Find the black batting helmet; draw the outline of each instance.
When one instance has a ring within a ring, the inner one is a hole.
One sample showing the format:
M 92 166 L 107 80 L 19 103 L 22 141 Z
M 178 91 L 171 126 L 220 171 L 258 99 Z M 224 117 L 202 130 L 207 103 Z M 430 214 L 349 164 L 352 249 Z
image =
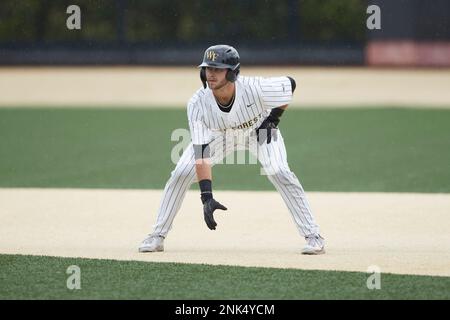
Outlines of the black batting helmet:
M 201 67 L 200 73 L 200 77 L 203 84 L 204 88 L 206 88 L 206 73 L 205 68 L 210 67 L 224 69 L 228 69 L 226 76 L 226 79 L 231 82 L 237 81 L 236 80 L 240 70 L 240 58 L 238 53 L 236 49 L 231 46 L 227 45 L 214 45 L 205 50 L 205 51 L 202 63 L 197 67 Z

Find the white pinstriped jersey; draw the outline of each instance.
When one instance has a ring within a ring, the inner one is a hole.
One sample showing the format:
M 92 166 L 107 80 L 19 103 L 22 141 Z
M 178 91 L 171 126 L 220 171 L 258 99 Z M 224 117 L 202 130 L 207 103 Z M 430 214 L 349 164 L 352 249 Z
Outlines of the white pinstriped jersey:
M 172 226 L 175 217 L 189 188 L 198 178 L 195 159 L 200 148 L 195 148 L 195 145 L 209 144 L 214 153 L 211 157 L 211 164 L 218 164 L 232 152 L 236 150 L 248 150 L 250 154 L 255 155 L 266 175 L 280 193 L 291 214 L 301 236 L 309 238 L 313 236 L 315 240 L 308 240 L 309 247 L 315 246 L 323 248 L 323 243 L 319 238 L 319 228 L 316 224 L 302 186 L 294 173 L 290 170 L 287 160 L 287 154 L 281 133 L 269 143 L 256 144 L 254 140 L 249 140 L 252 131 L 260 126 L 272 108 L 289 104 L 292 99 L 291 83 L 288 77 L 261 78 L 257 77 L 238 77 L 236 83 L 236 94 L 234 103 L 229 113 L 221 111 L 210 89 L 200 89 L 193 95 L 188 105 L 188 114 L 192 145 L 185 149 L 175 168 L 172 172 L 164 190 L 158 213 L 158 218 L 151 236 L 159 235 L 165 238 Z M 228 139 L 228 134 L 233 134 L 233 139 Z
M 212 91 L 208 88 L 198 90 L 189 101 L 187 110 L 192 143 L 195 144 L 207 144 L 217 135 L 229 129 L 238 130 L 250 130 L 258 128 L 264 120 L 270 114 L 270 109 L 289 104 L 292 99 L 292 92 L 291 83 L 288 77 L 272 77 L 268 78 L 256 77 L 247 77 L 239 76 L 235 83 L 236 87 L 235 100 L 231 110 L 227 113 L 220 110 L 214 97 Z

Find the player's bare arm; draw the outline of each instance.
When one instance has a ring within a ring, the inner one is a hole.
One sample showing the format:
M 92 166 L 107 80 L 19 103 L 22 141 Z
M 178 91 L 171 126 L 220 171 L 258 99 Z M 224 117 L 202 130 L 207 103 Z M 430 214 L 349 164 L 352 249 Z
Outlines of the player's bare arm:
M 198 159 L 197 158 L 195 168 L 196 166 L 196 172 L 198 180 L 199 181 L 207 179 L 208 180 L 212 180 L 212 178 L 211 161 L 209 157 L 205 159 Z

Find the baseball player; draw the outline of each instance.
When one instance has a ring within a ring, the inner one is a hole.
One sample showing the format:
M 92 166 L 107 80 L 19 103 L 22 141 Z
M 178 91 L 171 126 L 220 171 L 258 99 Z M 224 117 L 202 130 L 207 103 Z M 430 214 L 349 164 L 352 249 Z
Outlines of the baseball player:
M 240 58 L 236 49 L 227 45 L 216 45 L 208 48 L 204 54 L 203 61 L 199 66 L 203 87 L 194 94 L 188 103 L 187 111 L 191 136 L 191 142 L 182 155 L 171 175 L 165 187 L 153 231 L 139 246 L 139 252 L 164 251 L 164 240 L 172 226 L 174 219 L 191 184 L 197 181 L 199 185 L 204 217 L 207 227 L 212 230 L 216 229 L 217 224 L 214 219 L 214 210 L 228 210 L 213 197 L 212 178 L 212 166 L 219 163 L 229 154 L 235 151 L 237 147 L 246 149 L 256 156 L 267 176 L 281 195 L 290 212 L 300 235 L 306 239 L 306 246 L 300 251 L 304 254 L 321 254 L 325 252 L 323 239 L 319 233 L 319 228 L 314 219 L 303 189 L 295 174 L 289 168 L 283 138 L 277 126 L 291 99 L 296 87 L 296 81 L 288 76 L 266 78 L 240 76 Z M 230 138 L 230 132 L 234 134 L 239 133 L 242 138 Z

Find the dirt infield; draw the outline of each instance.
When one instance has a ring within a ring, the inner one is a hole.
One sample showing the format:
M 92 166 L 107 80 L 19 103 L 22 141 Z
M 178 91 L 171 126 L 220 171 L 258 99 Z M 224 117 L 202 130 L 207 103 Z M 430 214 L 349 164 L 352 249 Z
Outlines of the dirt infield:
M 88 67 L 68 68 L 0 68 L 0 106 L 91 106 L 124 107 L 128 106 L 143 107 L 161 106 L 168 107 L 184 107 L 191 96 L 201 85 L 198 75 L 198 71 L 194 66 L 190 68 L 137 67 L 93 68 Z M 438 70 L 390 70 L 363 68 L 258 68 L 242 67 L 242 74 L 264 76 L 290 75 L 297 80 L 298 90 L 291 105 L 295 107 L 310 106 L 346 107 L 351 106 L 391 106 L 450 107 L 450 69 Z
M 137 247 L 152 225 L 162 191 L 141 190 L 15 189 L 0 189 L 0 253 L 47 255 L 71 257 L 103 258 L 125 260 L 161 261 L 271 267 L 332 270 L 367 271 L 368 267 L 376 265 L 384 272 L 395 273 L 450 276 L 450 195 L 446 194 L 318 193 L 308 193 L 311 204 L 327 242 L 327 254 L 320 256 L 301 256 L 300 250 L 303 243 L 280 196 L 275 192 L 248 192 L 216 191 L 216 197 L 230 209 L 225 213 L 217 213 L 218 229 L 212 232 L 204 224 L 197 190 L 189 192 L 166 242 L 166 253 L 137 254 Z

